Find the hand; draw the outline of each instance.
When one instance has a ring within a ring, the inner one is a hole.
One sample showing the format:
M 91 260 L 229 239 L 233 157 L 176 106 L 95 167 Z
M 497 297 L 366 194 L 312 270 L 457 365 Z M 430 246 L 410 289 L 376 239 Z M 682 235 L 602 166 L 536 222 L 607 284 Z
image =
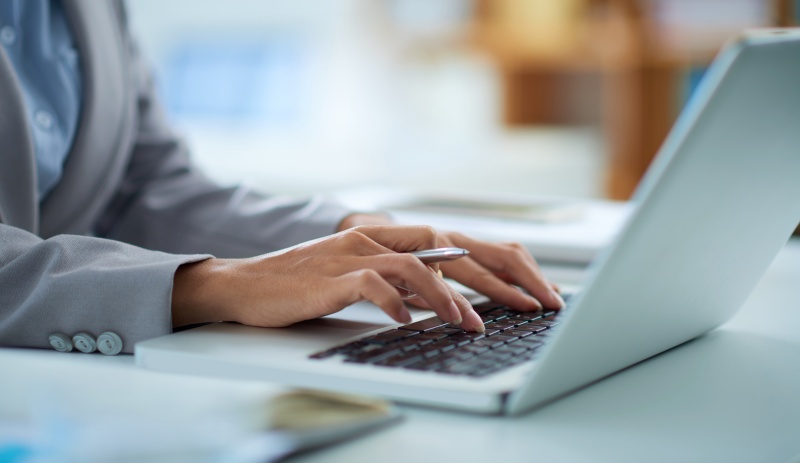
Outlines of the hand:
M 407 323 L 412 320 L 395 285 L 412 291 L 443 320 L 459 325 L 468 330 L 483 330 L 481 319 L 466 301 L 427 266 L 405 252 L 437 247 L 437 233 L 429 226 L 361 226 L 278 252 L 248 259 L 212 259 L 182 266 L 176 272 L 173 291 L 173 326 L 221 320 L 234 321 L 253 326 L 280 327 L 334 313 L 360 300 L 371 301 L 398 322 Z
M 445 232 L 440 234 L 437 240 L 440 246 L 453 246 L 467 249 L 471 252 L 467 257 L 439 265 L 445 275 L 487 296 L 492 300 L 522 311 L 533 310 L 540 310 L 544 307 L 551 309 L 561 309 L 565 304 L 560 295 L 558 286 L 548 281 L 544 276 L 534 258 L 523 245 L 516 243 L 492 243 L 473 239 L 456 232 Z M 522 292 L 511 284 L 521 287 L 529 293 Z
M 540 310 L 543 306 L 552 309 L 558 309 L 564 306 L 558 287 L 543 276 L 535 260 L 523 245 L 516 243 L 491 243 L 473 239 L 456 232 L 439 232 L 436 241 L 436 247 L 454 246 L 470 250 L 470 256 L 439 265 L 445 275 L 487 296 L 492 300 L 522 311 Z M 353 214 L 345 219 L 340 225 L 340 230 L 351 226 L 374 223 L 388 224 L 392 220 L 385 216 L 365 214 Z M 424 300 L 411 300 L 416 305 L 427 306 Z M 512 285 L 519 286 L 531 294 L 526 294 Z

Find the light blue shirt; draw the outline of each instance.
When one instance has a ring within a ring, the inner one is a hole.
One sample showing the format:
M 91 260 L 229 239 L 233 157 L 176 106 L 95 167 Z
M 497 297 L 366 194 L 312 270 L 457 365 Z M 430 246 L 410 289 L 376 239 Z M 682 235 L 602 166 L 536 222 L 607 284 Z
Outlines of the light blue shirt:
M 75 137 L 81 109 L 82 87 L 82 78 L 76 47 L 60 0 L 0 0 L 0 42 L 9 57 L 21 85 L 35 152 L 39 201 L 43 200 L 61 178 L 63 167 Z

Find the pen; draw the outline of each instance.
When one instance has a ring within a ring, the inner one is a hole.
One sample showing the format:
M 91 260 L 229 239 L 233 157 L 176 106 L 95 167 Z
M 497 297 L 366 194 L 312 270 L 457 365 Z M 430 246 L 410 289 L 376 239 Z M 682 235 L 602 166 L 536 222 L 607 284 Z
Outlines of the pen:
M 449 261 L 461 258 L 469 254 L 468 250 L 462 248 L 450 247 L 443 248 L 432 249 L 410 252 L 410 254 L 420 259 L 424 264 L 428 264 Z
M 409 254 L 416 256 L 422 263 L 427 264 L 449 261 L 461 258 L 469 254 L 468 250 L 461 248 L 449 247 L 410 252 Z M 407 300 L 418 296 L 416 295 L 417 294 L 401 286 L 396 286 L 406 293 L 401 297 Z M 438 273 L 440 277 L 442 277 L 442 273 L 440 269 Z

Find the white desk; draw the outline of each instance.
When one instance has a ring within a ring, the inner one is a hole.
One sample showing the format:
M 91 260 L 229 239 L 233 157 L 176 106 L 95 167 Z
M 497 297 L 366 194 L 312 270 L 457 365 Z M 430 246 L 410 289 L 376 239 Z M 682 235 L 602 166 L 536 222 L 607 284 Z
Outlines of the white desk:
M 407 418 L 401 425 L 364 438 L 291 460 L 297 462 L 351 463 L 355 461 L 408 462 L 446 461 L 637 462 L 800 462 L 800 240 L 795 239 L 787 245 L 737 316 L 719 330 L 629 369 L 544 408 L 519 418 L 483 417 L 451 412 L 405 407 Z
M 706 462 L 800 462 L 800 240 L 795 239 L 784 249 L 736 318 L 718 330 L 616 375 L 535 412 L 519 418 L 487 417 L 404 406 L 407 420 L 397 426 L 330 448 L 295 457 L 292 462 L 343 462 L 476 461 L 627 462 L 689 461 Z M 106 357 L 39 352 L 65 362 L 96 365 L 100 368 L 133 368 L 132 356 Z M 10 354 L 23 356 L 32 354 L 3 349 L 0 353 L 6 361 L 1 375 L 4 381 L 15 376 L 8 362 Z M 160 375 L 154 372 L 140 371 L 136 375 Z

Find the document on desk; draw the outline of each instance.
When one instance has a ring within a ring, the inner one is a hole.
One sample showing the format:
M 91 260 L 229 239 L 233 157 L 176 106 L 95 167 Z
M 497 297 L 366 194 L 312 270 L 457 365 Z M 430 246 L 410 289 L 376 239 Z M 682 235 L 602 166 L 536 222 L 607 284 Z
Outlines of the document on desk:
M 0 382 L 0 395 L 7 400 L 0 401 L 0 462 L 5 454 L 28 456 L 13 461 L 81 461 L 87 463 L 117 461 L 200 461 L 265 462 L 276 461 L 293 453 L 356 437 L 399 421 L 400 411 L 391 402 L 367 397 L 294 390 L 262 383 L 156 373 L 139 369 L 132 364 L 119 365 L 106 358 L 75 357 L 82 355 L 0 349 L 0 363 L 9 376 Z
M 615 238 L 629 216 L 632 209 L 628 203 L 602 200 L 572 200 L 533 196 L 496 196 L 480 199 L 466 193 L 460 203 L 454 199 L 456 194 L 429 193 L 379 187 L 365 187 L 341 191 L 335 195 L 344 204 L 357 210 L 385 210 L 400 224 L 427 224 L 443 230 L 457 230 L 473 237 L 490 241 L 515 241 L 524 244 L 539 261 L 583 265 L 587 264 Z M 507 207 L 497 206 L 492 214 L 485 212 L 493 204 L 502 205 L 504 201 Z M 451 199 L 443 202 L 443 197 Z

